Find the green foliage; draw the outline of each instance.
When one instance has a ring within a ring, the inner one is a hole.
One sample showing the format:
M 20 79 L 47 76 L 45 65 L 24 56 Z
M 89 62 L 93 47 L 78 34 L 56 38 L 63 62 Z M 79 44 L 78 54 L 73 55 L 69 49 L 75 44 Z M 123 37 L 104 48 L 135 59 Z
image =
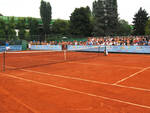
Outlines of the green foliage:
M 19 36 L 19 39 L 25 39 L 26 37 L 25 38 L 26 30 L 26 20 L 24 18 L 20 18 L 18 21 L 17 26 L 19 30 L 19 34 L 18 32 Z
M 69 21 L 60 19 L 59 19 L 55 20 L 55 21 L 52 26 L 52 32 L 55 34 L 60 34 L 65 35 L 69 34 Z
M 133 19 L 134 29 L 134 35 L 145 35 L 145 29 L 146 23 L 148 20 L 148 14 L 145 9 L 140 8 L 136 14 L 135 14 Z
M 117 31 L 118 21 L 117 3 L 117 1 L 115 0 L 96 0 L 98 1 L 94 1 L 93 4 L 93 14 L 94 18 L 93 16 L 94 20 L 94 30 L 93 34 L 96 36 L 102 36 L 111 35 L 115 35 Z
M 149 19 L 146 24 L 145 30 L 145 34 L 148 35 L 150 35 L 150 19 Z
M 1 18 L 0 21 L 0 40 L 6 40 L 5 34 L 6 36 L 5 31 L 5 23 Z
M 116 35 L 117 34 L 118 20 L 118 12 L 117 9 L 118 11 L 117 7 L 118 8 L 117 4 L 117 0 L 106 0 L 106 7 L 105 22 L 105 35 Z
M 16 39 L 15 25 L 14 22 L 13 17 L 12 19 L 7 22 L 7 23 L 2 19 L 0 19 L 0 40 L 12 40 Z
M 93 28 L 94 32 L 94 34 L 93 32 L 94 36 L 104 36 L 105 34 L 104 27 L 105 29 L 105 15 L 104 6 L 102 1 L 98 0 L 99 1 L 94 1 L 93 4 L 93 11 L 94 25 L 94 30 Z
M 27 35 L 30 35 L 30 39 L 29 37 L 28 40 L 36 40 L 36 35 L 39 35 L 39 27 L 37 19 L 33 18 L 29 18 L 29 34 Z
M 90 36 L 92 31 L 91 18 L 91 12 L 89 7 L 83 7 L 79 8 L 76 8 L 72 14 L 71 13 L 70 20 L 70 30 L 71 34 L 75 35 L 84 36 Z
M 131 34 L 131 28 L 127 21 L 123 20 L 119 20 L 118 28 L 118 32 L 117 35 L 122 36 L 132 35 Z
M 12 17 L 7 24 L 5 28 L 5 31 L 7 40 L 15 40 L 16 39 L 16 35 L 15 26 L 14 18 Z
M 50 33 L 50 29 L 51 15 L 51 6 L 49 2 L 44 2 L 46 1 L 41 0 L 40 11 L 41 18 L 43 23 L 43 27 L 45 34 L 49 34 Z

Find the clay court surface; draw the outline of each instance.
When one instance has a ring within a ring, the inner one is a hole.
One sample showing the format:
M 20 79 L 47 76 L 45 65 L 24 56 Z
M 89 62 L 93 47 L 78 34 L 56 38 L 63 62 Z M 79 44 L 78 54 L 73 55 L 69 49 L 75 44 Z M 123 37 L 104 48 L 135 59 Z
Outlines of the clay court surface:
M 15 54 L 11 56 L 6 57 L 6 71 L 2 73 L 2 66 L 1 66 L 0 78 L 0 113 L 150 113 L 150 55 L 134 54 L 109 54 L 109 56 L 105 56 L 102 54 L 95 56 L 95 53 L 70 53 L 70 61 L 63 61 L 62 54 L 53 53 L 50 57 L 48 54 L 27 55 L 20 54 L 15 57 Z M 1 53 L 0 55 L 1 65 L 2 65 L 3 59 Z M 93 57 L 91 57 L 84 59 L 85 55 Z M 53 61 L 51 63 L 47 62 L 51 60 Z M 79 58 L 76 60 L 72 59 Z M 66 57 L 69 59 L 69 56 Z

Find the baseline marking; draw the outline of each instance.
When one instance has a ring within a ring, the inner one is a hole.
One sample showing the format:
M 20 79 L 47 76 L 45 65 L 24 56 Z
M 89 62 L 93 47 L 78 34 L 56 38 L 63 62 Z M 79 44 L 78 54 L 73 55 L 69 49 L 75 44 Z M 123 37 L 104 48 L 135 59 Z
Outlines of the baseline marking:
M 11 78 L 22 80 L 24 81 L 33 83 L 42 85 L 51 87 L 59 89 L 68 91 L 81 94 L 87 95 L 93 97 L 100 98 L 106 100 L 117 102 L 130 105 L 139 107 L 143 108 L 150 109 L 150 106 L 143 105 L 130 102 L 128 102 L 120 100 L 107 97 L 97 95 L 89 93 L 83 92 L 80 91 L 67 88 L 57 86 L 50 84 L 40 82 L 32 80 L 26 79 L 19 77 L 17 77 L 13 75 L 9 74 L 5 74 L 5 76 L 7 76 Z
M 146 67 L 148 68 L 145 68 L 129 76 L 118 81 L 113 84 L 116 85 L 132 77 L 140 73 L 145 71 L 146 70 L 150 69 L 150 67 Z

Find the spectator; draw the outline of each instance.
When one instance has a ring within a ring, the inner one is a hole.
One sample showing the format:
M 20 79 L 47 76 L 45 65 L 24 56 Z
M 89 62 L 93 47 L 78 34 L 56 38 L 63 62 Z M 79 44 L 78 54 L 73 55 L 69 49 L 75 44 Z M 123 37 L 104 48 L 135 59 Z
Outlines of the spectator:
M 65 42 L 68 45 L 101 45 L 118 46 L 122 45 L 123 46 L 145 46 L 149 45 L 150 47 L 150 41 L 147 39 L 149 39 L 148 37 L 140 36 L 130 36 L 126 37 L 90 37 L 86 40 L 88 41 L 76 41 L 78 40 L 70 41 L 58 41 L 60 42 L 55 41 L 51 41 L 47 42 L 45 41 L 39 42 L 41 41 L 34 41 L 30 43 L 33 45 L 41 45 L 39 44 L 44 45 L 61 45 Z
M 149 38 L 148 45 L 149 47 L 150 45 L 150 40 Z

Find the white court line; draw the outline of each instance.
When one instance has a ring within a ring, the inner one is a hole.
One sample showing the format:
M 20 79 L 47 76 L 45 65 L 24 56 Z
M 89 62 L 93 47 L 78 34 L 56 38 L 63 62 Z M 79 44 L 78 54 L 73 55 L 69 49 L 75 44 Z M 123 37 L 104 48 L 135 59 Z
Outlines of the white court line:
M 24 51 L 20 52 L 19 50 L 19 52 L 13 51 L 15 52 L 11 51 L 9 51 L 5 53 L 10 53 L 14 54 L 12 53 L 17 54 L 23 53 L 21 54 L 30 53 L 41 53 L 54 52 L 61 52 L 59 51 Z
M 71 63 L 84 64 L 89 65 L 102 66 L 106 66 L 107 65 L 108 67 L 108 64 L 99 64 L 87 63 L 74 62 L 65 62 L 67 63 Z M 117 65 L 113 65 L 111 66 L 118 67 L 130 68 L 139 69 L 143 69 L 143 67 L 135 67 L 131 66 L 133 67 L 125 66 Z
M 124 101 L 117 99 L 115 99 L 107 97 L 97 95 L 89 93 L 83 92 L 80 91 L 67 88 L 57 86 L 50 84 L 40 82 L 32 80 L 26 79 L 19 77 L 13 76 L 15 75 L 7 74 L 3 74 L 3 76 L 6 76 L 11 78 L 18 79 L 24 81 L 33 83 L 37 84 L 51 87 L 63 90 L 73 92 L 75 93 L 87 95 L 92 97 L 99 98 L 106 100 L 117 102 L 130 105 L 139 107 L 143 108 L 150 109 L 150 106 L 143 105 L 130 102 Z M 0 77 L 2 77 L 1 75 Z
M 113 86 L 121 87 L 129 89 L 137 90 L 150 92 L 150 89 L 146 89 L 142 88 L 132 87 L 121 85 L 115 84 L 111 84 L 103 82 L 96 81 L 92 80 L 82 79 L 83 78 L 72 77 L 60 75 L 53 74 L 42 72 L 30 70 L 24 69 L 19 69 L 23 71 L 36 73 L 41 74 L 53 76 L 58 77 L 70 79 L 74 80 L 78 80 L 91 83 L 99 84 Z M 15 67 L 9 66 L 6 67 L 14 68 Z
M 148 68 L 145 68 L 133 74 L 132 74 L 129 76 L 118 81 L 114 83 L 114 85 L 118 84 L 134 76 L 140 73 L 145 71 L 146 70 L 150 69 L 150 67 L 146 67 Z
M 5 89 L 1 87 L 0 86 L 0 90 L 2 90 L 2 92 L 3 92 L 12 99 L 23 106 L 29 110 L 34 113 L 41 113 L 36 110 L 32 108 L 26 104 L 24 103 L 20 100 L 11 94 L 9 93 L 11 92 L 9 92 Z
M 78 80 L 86 82 L 98 84 L 105 85 L 114 86 L 126 88 L 131 89 L 137 90 L 150 92 L 150 89 L 139 88 L 133 87 L 124 86 L 124 85 L 111 84 L 103 82 L 102 82 L 91 80 L 84 79 L 75 77 L 64 76 L 62 75 L 51 74 L 43 72 L 35 71 L 24 69 L 19 69 L 27 72 L 31 72 L 41 74 L 53 76 L 58 77 L 69 79 L 76 80 Z

